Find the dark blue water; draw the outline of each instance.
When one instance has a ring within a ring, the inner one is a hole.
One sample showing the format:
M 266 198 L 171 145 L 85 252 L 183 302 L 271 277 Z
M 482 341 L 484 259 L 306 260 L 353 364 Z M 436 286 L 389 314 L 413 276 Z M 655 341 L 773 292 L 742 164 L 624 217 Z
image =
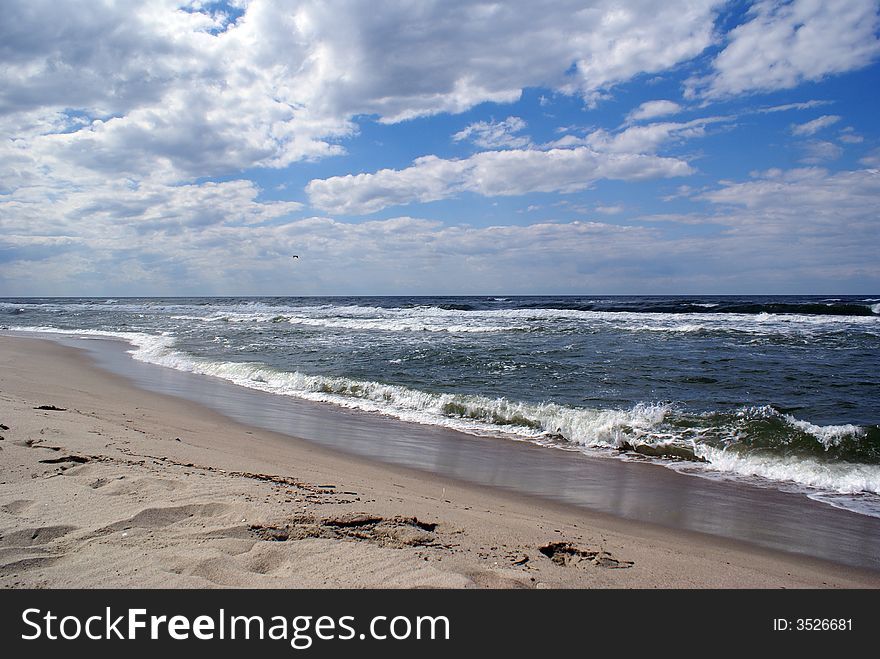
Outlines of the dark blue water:
M 801 489 L 812 497 L 873 515 L 880 513 L 880 295 L 857 296 L 715 297 L 416 297 L 88 299 L 7 299 L 0 301 L 0 323 L 6 327 L 106 333 L 132 340 L 138 360 L 220 377 L 246 387 L 378 413 L 417 423 L 451 427 L 468 433 L 532 441 L 552 448 L 604 453 L 631 460 L 650 459 L 695 475 L 743 480 L 758 485 Z

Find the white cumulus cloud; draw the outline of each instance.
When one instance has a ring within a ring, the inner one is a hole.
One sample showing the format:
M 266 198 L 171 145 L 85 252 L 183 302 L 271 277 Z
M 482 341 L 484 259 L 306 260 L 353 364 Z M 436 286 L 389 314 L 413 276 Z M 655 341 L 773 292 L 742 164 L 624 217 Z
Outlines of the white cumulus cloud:
M 653 100 L 644 102 L 637 108 L 630 112 L 627 117 L 628 122 L 640 121 L 655 118 L 661 116 L 666 116 L 679 113 L 682 108 L 678 103 L 667 100 Z
M 663 145 L 671 142 L 703 137 L 706 133 L 708 125 L 731 122 L 731 117 L 715 116 L 696 119 L 686 122 L 662 122 L 640 125 L 630 126 L 621 131 L 611 132 L 602 129 L 592 132 L 583 139 L 585 143 L 598 150 L 611 153 L 654 153 Z
M 470 124 L 460 131 L 453 135 L 453 141 L 469 140 L 478 146 L 487 149 L 510 148 L 521 148 L 529 145 L 530 140 L 527 136 L 515 135 L 526 128 L 526 122 L 518 117 L 511 116 L 502 121 L 478 122 Z
M 543 150 L 523 149 L 481 152 L 467 159 L 451 160 L 429 155 L 415 160 L 411 166 L 400 170 L 384 169 L 376 172 L 311 180 L 306 188 L 311 205 L 327 212 L 346 214 L 372 213 L 390 206 L 432 201 L 452 197 L 464 192 L 472 192 L 486 196 L 510 196 L 536 192 L 572 192 L 585 189 L 598 179 L 635 180 L 688 175 L 694 170 L 683 160 L 633 153 L 600 153 L 582 145 L 576 148 Z
M 746 93 L 791 88 L 805 81 L 816 81 L 828 76 L 862 68 L 876 59 L 880 52 L 878 4 L 875 0 L 837 0 L 830 2 L 823 0 L 758 0 L 748 11 L 749 20 L 728 33 L 725 47 L 712 63 L 712 72 L 707 76 L 691 79 L 688 93 L 715 99 Z

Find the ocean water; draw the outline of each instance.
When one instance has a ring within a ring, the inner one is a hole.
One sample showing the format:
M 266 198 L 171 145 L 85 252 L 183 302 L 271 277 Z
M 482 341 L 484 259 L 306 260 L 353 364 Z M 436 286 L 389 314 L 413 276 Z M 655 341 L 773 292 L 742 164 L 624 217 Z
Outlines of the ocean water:
M 475 435 L 532 442 L 553 450 L 577 451 L 614 459 L 651 461 L 697 477 L 735 480 L 755 486 L 797 491 L 824 503 L 880 518 L 880 297 L 876 296 L 670 297 L 543 297 L 119 298 L 0 299 L 0 327 L 12 330 L 117 337 L 130 341 L 133 358 L 176 369 L 222 378 L 244 387 L 392 416 L 409 422 L 444 426 Z

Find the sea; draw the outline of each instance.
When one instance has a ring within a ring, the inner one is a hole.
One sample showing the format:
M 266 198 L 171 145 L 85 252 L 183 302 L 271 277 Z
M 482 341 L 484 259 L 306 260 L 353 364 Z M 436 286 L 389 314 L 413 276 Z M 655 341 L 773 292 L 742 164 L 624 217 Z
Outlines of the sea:
M 479 437 L 531 443 L 541 447 L 534 458 L 564 451 L 617 460 L 651 462 L 697 478 L 731 480 L 752 486 L 799 492 L 812 499 L 864 515 L 880 517 L 880 296 L 539 296 L 75 298 L 0 298 L 0 329 L 123 339 L 135 360 L 220 379 L 245 388 L 394 418 L 408 423 L 444 427 Z

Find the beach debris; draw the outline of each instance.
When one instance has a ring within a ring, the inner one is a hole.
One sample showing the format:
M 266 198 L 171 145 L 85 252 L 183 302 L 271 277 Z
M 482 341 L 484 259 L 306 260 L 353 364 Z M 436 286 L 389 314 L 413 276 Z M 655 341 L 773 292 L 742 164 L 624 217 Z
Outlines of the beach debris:
M 408 547 L 430 547 L 449 548 L 439 542 L 434 532 L 438 524 L 420 520 L 416 517 L 396 516 L 389 518 L 363 513 L 350 513 L 329 517 L 319 518 L 303 513 L 283 524 L 269 525 L 251 525 L 249 530 L 261 540 L 272 541 L 298 540 L 312 538 L 363 540 L 375 543 L 385 547 L 401 548 Z
M 285 528 L 271 527 L 267 527 L 259 527 L 260 530 L 258 534 L 262 540 L 273 541 L 286 541 L 289 539 L 290 535 L 289 529 Z M 252 526 L 251 529 L 253 530 L 256 528 Z
M 634 562 L 616 559 L 609 553 L 603 550 L 583 549 L 569 542 L 557 541 L 539 547 L 539 551 L 558 565 L 566 567 L 576 567 L 584 569 L 592 565 L 612 569 L 624 569 L 632 566 Z
M 2 430 L 6 431 L 10 429 L 7 425 L 0 423 L 0 430 Z
M 35 448 L 33 447 L 42 448 L 47 448 L 51 450 L 56 450 L 52 447 L 44 446 L 40 446 L 40 443 L 44 440 L 31 438 L 26 439 L 21 441 L 13 442 L 17 445 L 29 448 Z
M 67 411 L 67 408 L 62 408 L 54 405 L 48 404 L 50 405 L 40 405 L 32 408 L 36 410 L 53 411 Z
M 511 560 L 512 565 L 520 566 L 521 565 L 525 565 L 531 558 L 526 554 L 524 554 Z
M 50 464 L 56 464 L 68 462 L 80 463 L 80 464 L 89 462 L 89 458 L 84 456 L 76 455 L 70 455 L 66 456 L 63 456 L 56 458 L 40 460 L 39 463 Z
M 355 527 L 368 525 L 383 521 L 383 517 L 359 513 L 349 513 L 339 516 L 325 519 L 324 524 L 337 527 Z

